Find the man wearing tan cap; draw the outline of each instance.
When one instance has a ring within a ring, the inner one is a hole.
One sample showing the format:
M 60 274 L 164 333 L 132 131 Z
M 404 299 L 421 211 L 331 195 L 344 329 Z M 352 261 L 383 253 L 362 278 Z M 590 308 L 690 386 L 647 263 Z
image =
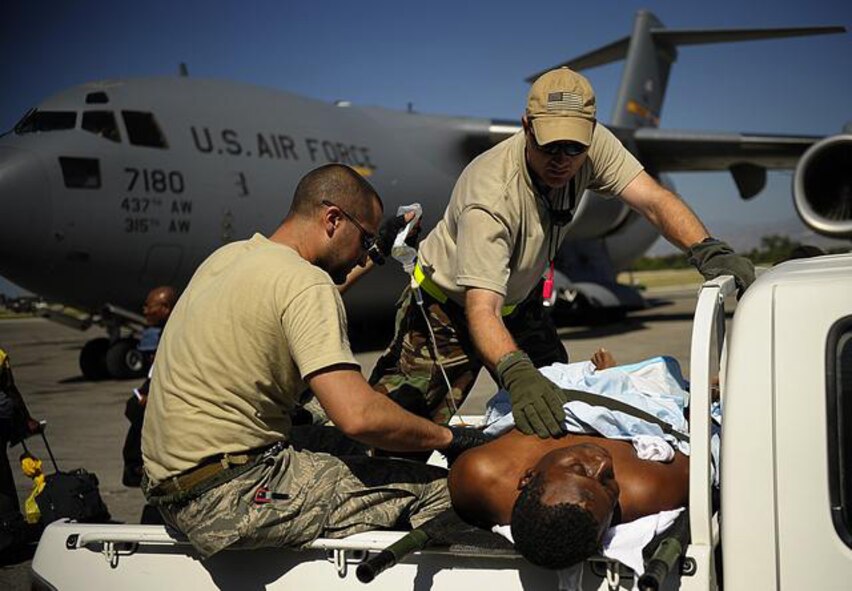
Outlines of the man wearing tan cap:
M 461 173 L 443 218 L 420 245 L 414 277 L 422 293 L 425 314 L 418 309 L 414 290 L 401 298 L 394 341 L 378 362 L 369 382 L 408 408 L 445 423 L 465 398 L 484 364 L 510 393 L 516 425 L 522 432 L 546 437 L 562 434 L 564 393 L 535 369 L 568 357 L 542 303 L 552 285 L 553 261 L 566 232 L 577 199 L 588 189 L 602 195 L 617 197 L 647 218 L 670 242 L 687 251 L 691 261 L 706 278 L 733 273 L 742 292 L 755 279 L 751 262 L 734 254 L 728 245 L 712 238 L 698 218 L 678 196 L 659 185 L 606 127 L 596 121 L 595 93 L 586 78 L 567 68 L 558 68 L 539 77 L 530 89 L 521 131 L 477 157 Z

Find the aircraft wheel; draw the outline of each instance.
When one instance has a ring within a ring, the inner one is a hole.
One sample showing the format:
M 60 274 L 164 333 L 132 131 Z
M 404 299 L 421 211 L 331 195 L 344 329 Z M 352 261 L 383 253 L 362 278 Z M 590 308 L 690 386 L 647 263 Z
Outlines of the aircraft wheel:
M 79 358 L 79 365 L 84 377 L 89 380 L 95 381 L 105 379 L 109 377 L 106 362 L 106 355 L 109 348 L 109 339 L 103 337 L 90 340 L 85 344 L 80 353 Z
M 144 376 L 146 370 L 144 356 L 137 349 L 138 340 L 131 338 L 124 338 L 117 341 L 109 347 L 106 353 L 106 367 L 111 377 L 118 379 L 140 378 Z

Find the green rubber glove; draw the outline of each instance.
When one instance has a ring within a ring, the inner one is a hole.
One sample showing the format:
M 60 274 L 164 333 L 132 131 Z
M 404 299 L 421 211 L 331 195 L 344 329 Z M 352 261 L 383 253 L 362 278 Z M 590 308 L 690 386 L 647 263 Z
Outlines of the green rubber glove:
M 713 238 L 709 238 L 695 244 L 687 250 L 690 263 L 694 265 L 706 280 L 712 279 L 718 276 L 730 274 L 734 277 L 738 290 L 738 297 L 742 296 L 745 291 L 755 280 L 755 273 L 753 264 L 749 259 L 735 254 L 727 243 Z
M 495 368 L 501 386 L 509 391 L 516 428 L 525 434 L 530 435 L 534 433 L 542 438 L 556 437 L 564 433 L 563 427 L 565 416 L 563 405 L 566 397 L 559 387 L 544 376 L 536 369 L 528 356 L 521 351 L 514 351 L 502 357 Z

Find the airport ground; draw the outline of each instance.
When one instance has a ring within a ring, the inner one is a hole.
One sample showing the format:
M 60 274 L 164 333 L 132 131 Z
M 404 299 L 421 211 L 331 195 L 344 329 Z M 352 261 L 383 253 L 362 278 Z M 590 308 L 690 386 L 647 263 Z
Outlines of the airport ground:
M 114 381 L 88 382 L 81 376 L 77 363 L 79 350 L 87 340 L 96 337 L 95 329 L 81 332 L 37 318 L 8 318 L 0 321 L 0 345 L 10 353 L 17 383 L 34 417 L 47 421 L 47 436 L 60 468 L 66 470 L 82 467 L 98 475 L 102 495 L 115 521 L 138 523 L 144 502 L 140 490 L 121 486 L 122 463 L 121 450 L 128 424 L 123 414 L 125 402 L 137 381 Z M 573 360 L 586 360 L 599 346 L 609 349 L 619 362 L 629 363 L 657 355 L 670 355 L 678 359 L 688 376 L 691 321 L 695 304 L 696 286 L 650 288 L 645 294 L 651 305 L 648 309 L 631 314 L 618 322 L 588 326 L 562 326 L 559 332 Z M 28 589 L 28 560 L 23 555 L 19 560 L 0 568 L 0 589 Z M 482 373 L 461 412 L 480 412 L 486 400 L 497 389 L 487 372 Z M 370 371 L 390 334 L 360 342 L 357 357 L 365 374 Z M 15 461 L 21 450 L 19 446 L 8 451 L 22 505 L 33 483 L 23 475 Z M 43 459 L 48 470 L 49 462 L 41 440 L 30 439 L 30 449 Z M 729 312 L 736 303 L 728 304 Z

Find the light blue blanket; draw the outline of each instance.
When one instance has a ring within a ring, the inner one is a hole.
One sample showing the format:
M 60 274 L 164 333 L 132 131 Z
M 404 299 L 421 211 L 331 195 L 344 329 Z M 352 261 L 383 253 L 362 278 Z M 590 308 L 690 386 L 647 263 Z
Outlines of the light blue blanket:
M 540 369 L 541 373 L 562 388 L 585 391 L 616 399 L 655 416 L 672 426 L 675 431 L 689 434 L 689 426 L 683 412 L 689 401 L 688 385 L 676 360 L 670 357 L 655 357 L 638 363 L 599 370 L 590 362 L 555 364 Z M 639 442 L 655 438 L 688 455 L 689 444 L 663 432 L 661 427 L 625 413 L 577 401 L 570 401 L 565 404 L 566 418 L 565 426 L 567 431 L 573 433 L 599 434 L 610 439 L 631 440 L 639 450 Z M 501 390 L 487 403 L 485 433 L 498 435 L 515 427 L 508 392 Z M 715 423 L 711 450 L 716 464 L 719 447 L 719 427 Z M 722 417 L 719 407 L 715 404 L 712 413 L 717 421 Z

